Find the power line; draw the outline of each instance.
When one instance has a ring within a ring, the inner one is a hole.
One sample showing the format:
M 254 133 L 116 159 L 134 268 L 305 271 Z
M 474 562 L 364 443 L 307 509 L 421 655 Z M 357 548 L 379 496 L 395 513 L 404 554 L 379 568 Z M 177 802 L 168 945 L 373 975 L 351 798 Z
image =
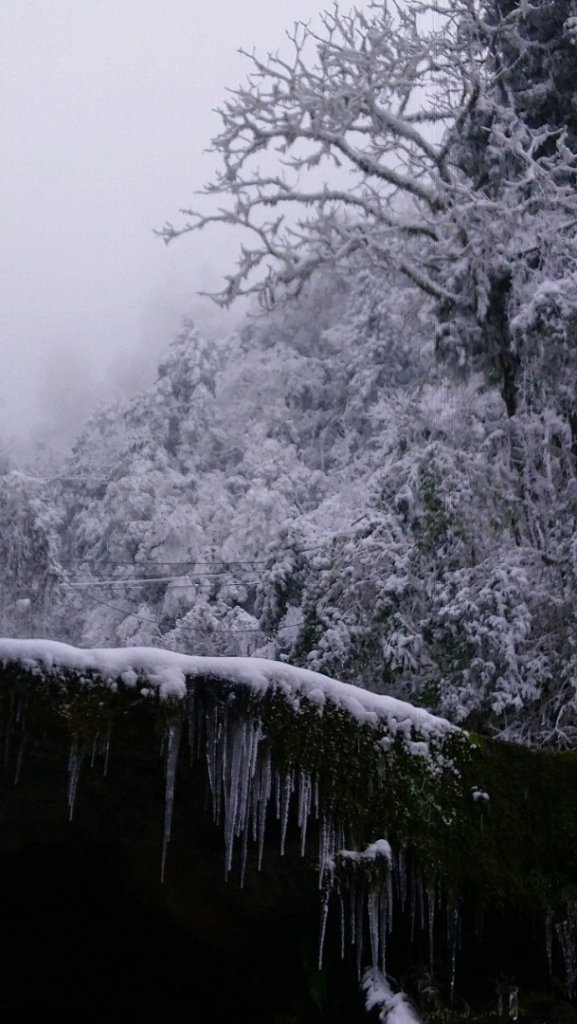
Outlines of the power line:
M 168 560 L 151 560 L 147 559 L 139 561 L 131 560 L 120 560 L 89 558 L 77 558 L 75 559 L 60 559 L 60 565 L 78 565 L 82 564 L 124 566 L 133 566 L 137 568 L 148 566 L 164 565 L 169 566 L 192 566 L 196 565 L 212 567 L 229 566 L 240 566 L 245 565 L 249 566 L 269 564 L 270 559 L 230 560 L 198 561 L 194 559 L 172 561 Z M 313 549 L 299 549 L 302 550 L 315 550 Z M 288 551 L 293 549 L 285 549 Z
M 260 565 L 267 566 L 271 564 L 271 559 L 283 554 L 297 554 L 313 552 L 325 549 L 330 542 L 340 536 L 346 537 L 346 534 L 329 536 L 324 543 L 300 548 L 288 547 L 277 549 L 267 558 L 239 560 L 227 559 L 204 561 L 193 558 L 185 560 L 161 560 L 145 559 L 140 561 L 130 560 L 120 560 L 76 557 L 78 558 L 61 559 L 59 565 L 78 565 L 82 564 L 123 566 L 128 565 L 137 568 L 148 566 L 196 566 L 211 567 L 234 566 L 255 566 Z
M 112 585 L 135 586 L 143 586 L 156 583 L 172 583 L 176 585 L 170 589 L 189 588 L 194 583 L 177 583 L 185 577 L 189 577 L 193 580 L 206 580 L 228 578 L 234 570 L 230 570 L 203 573 L 197 572 L 181 573 L 175 576 L 139 577 L 86 580 L 60 580 L 54 585 L 72 588 L 96 587 Z M 219 565 L 250 565 L 252 568 L 242 569 L 238 571 L 248 573 L 260 572 L 261 576 L 265 575 L 266 569 L 257 569 L 253 567 L 259 564 L 264 564 L 256 561 L 252 563 L 246 562 L 233 563 L 196 563 L 190 562 L 176 563 L 148 563 L 148 564 L 190 565 L 194 564 Z M 143 563 L 125 562 L 107 562 L 99 563 L 95 561 L 94 565 L 132 565 L 135 569 L 144 568 Z M 258 579 L 230 579 L 231 584 L 255 585 L 262 581 Z M 333 567 L 319 567 L 307 566 L 307 571 L 322 572 L 330 571 Z M 308 550 L 321 550 L 320 546 Z M 87 564 L 83 559 L 77 564 Z
M 161 577 L 121 579 L 72 581 L 59 581 L 54 585 L 77 589 L 81 589 L 89 587 L 112 586 L 144 586 L 157 583 L 175 583 L 170 589 L 188 589 L 194 586 L 194 579 L 187 583 L 177 583 L 178 579 L 182 581 L 183 575 L 173 577 Z M 195 578 L 204 580 L 214 578 L 227 577 L 229 573 L 216 573 L 214 574 L 198 574 Z M 255 585 L 261 582 L 261 579 L 251 580 L 233 580 L 228 581 L 232 584 L 243 585 Z
M 94 609 L 100 606 L 105 606 L 127 617 L 137 618 L 141 621 L 147 622 L 160 627 L 160 621 L 151 617 L 144 616 L 136 612 L 120 608 L 107 601 L 101 600 L 89 606 Z M 265 639 L 274 639 L 274 634 L 267 634 L 259 627 L 253 627 L 249 628 L 215 629 L 210 632 L 210 635 L 224 635 L 244 633 L 261 633 Z M 201 628 L 187 628 L 179 630 L 180 633 L 194 635 L 203 635 L 206 639 L 206 635 L 209 631 Z M 304 624 L 304 619 L 298 622 L 279 627 L 279 631 L 297 628 Z
M 193 573 L 170 577 L 147 577 L 120 579 L 69 581 L 58 581 L 53 585 L 75 589 L 84 589 L 94 587 L 117 586 L 132 587 L 147 586 L 148 584 L 165 583 L 173 584 L 169 590 L 192 588 L 200 580 L 199 586 L 206 585 L 209 580 L 225 578 L 230 585 L 247 586 L 253 586 L 264 582 L 262 577 L 255 579 L 240 579 L 230 578 L 230 573 L 191 574 Z M 308 573 L 321 573 L 334 571 L 334 566 L 328 567 L 308 567 Z M 181 583 L 177 582 L 183 579 L 183 575 L 190 575 L 190 583 Z

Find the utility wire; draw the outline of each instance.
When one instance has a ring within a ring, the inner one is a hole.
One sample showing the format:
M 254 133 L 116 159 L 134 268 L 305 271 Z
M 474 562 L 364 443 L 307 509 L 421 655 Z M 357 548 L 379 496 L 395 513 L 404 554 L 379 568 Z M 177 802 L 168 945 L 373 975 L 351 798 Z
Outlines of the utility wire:
M 270 566 L 272 558 L 285 554 L 295 554 L 308 553 L 323 550 L 334 540 L 341 538 L 345 539 L 350 535 L 346 533 L 329 535 L 323 543 L 300 548 L 288 547 L 277 549 L 267 558 L 239 560 L 231 559 L 226 559 L 206 561 L 198 560 L 194 558 L 177 560 L 146 559 L 138 561 L 133 560 L 120 560 L 76 557 L 78 558 L 59 559 L 59 565 L 78 565 L 82 564 L 103 565 L 128 565 L 136 568 L 159 565 L 176 566 L 202 566 L 207 567 L 236 566 L 255 566 L 259 565 Z
M 145 586 L 150 583 L 173 583 L 177 585 L 170 589 L 187 588 L 193 585 L 195 580 L 206 580 L 226 578 L 233 584 L 257 585 L 262 579 L 230 579 L 233 570 L 207 573 L 185 572 L 175 576 L 142 577 L 118 578 L 87 580 L 63 580 L 55 582 L 56 586 L 75 588 L 93 587 L 113 585 L 134 586 Z M 320 567 L 307 566 L 307 572 L 327 572 L 333 570 L 333 566 Z M 249 573 L 260 572 L 261 577 L 265 575 L 266 569 L 259 570 L 252 568 L 239 571 Z M 188 583 L 177 583 L 187 576 L 194 582 Z M 134 568 L 141 568 L 138 563 Z M 117 563 L 121 564 L 135 564 L 133 563 Z
M 155 625 L 160 626 L 160 621 L 151 617 L 144 616 L 136 612 L 120 608 L 107 601 L 102 600 L 95 603 L 90 606 L 93 610 L 103 605 L 127 617 L 135 618 Z M 250 627 L 252 628 L 215 629 L 210 631 L 210 636 L 246 633 L 261 633 L 265 639 L 273 639 L 275 634 L 266 634 L 260 627 Z M 185 629 L 179 630 L 179 633 L 194 635 L 202 634 L 205 638 L 209 631 L 201 628 L 203 627 L 193 628 L 186 627 Z M 304 624 L 304 620 L 278 628 L 280 632 L 288 629 L 299 628 Z
M 188 589 L 194 586 L 194 580 L 188 583 L 177 583 L 176 581 L 184 579 L 182 575 L 174 577 L 159 577 L 122 579 L 71 581 L 59 581 L 55 585 L 69 588 L 80 589 L 89 587 L 112 586 L 146 586 L 150 584 L 165 582 L 176 584 L 169 589 Z M 240 585 L 255 585 L 261 582 L 261 579 L 251 580 L 237 580 L 231 579 L 229 583 Z M 227 573 L 219 573 L 199 575 L 195 579 L 204 579 L 227 576 Z
M 320 550 L 326 547 L 326 542 L 321 544 L 296 550 L 291 547 L 277 549 L 269 558 L 240 560 L 225 560 L 201 561 L 194 558 L 173 561 L 167 560 L 157 560 L 147 559 L 137 562 L 133 560 L 120 560 L 89 558 L 63 559 L 59 561 L 61 565 L 89 564 L 98 565 L 129 565 L 137 568 L 152 565 L 183 566 L 205 566 L 209 567 L 226 566 L 238 566 L 245 565 L 250 566 L 261 565 L 265 566 L 270 565 L 271 558 L 283 553 L 305 553 Z M 329 538 L 329 542 L 334 538 Z

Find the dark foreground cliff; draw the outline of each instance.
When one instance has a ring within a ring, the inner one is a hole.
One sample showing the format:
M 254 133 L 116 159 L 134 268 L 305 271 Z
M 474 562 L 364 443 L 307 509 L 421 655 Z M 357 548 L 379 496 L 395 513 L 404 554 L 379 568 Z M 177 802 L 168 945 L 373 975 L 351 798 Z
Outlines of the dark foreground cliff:
M 228 1021 L 236 1018 L 272 1024 L 356 1024 L 378 1017 L 366 1015 L 357 977 L 374 959 L 373 909 L 388 915 L 380 932 L 392 987 L 407 991 L 421 1013 L 436 1021 L 501 1014 L 542 1021 L 572 1021 L 577 972 L 577 759 L 448 733 L 424 763 L 423 736 L 387 742 L 372 722 L 363 722 L 328 699 L 324 705 L 271 690 L 255 699 L 236 683 L 196 679 L 204 711 L 196 713 L 196 739 L 169 754 L 175 721 L 183 725 L 183 705 L 149 696 L 145 684 L 110 687 L 98 678 L 6 661 L 0 687 L 5 765 L 0 780 L 0 927 L 1 1005 L 8 1019 L 26 1021 L 50 1014 L 60 1020 Z M 220 771 L 224 773 L 246 725 L 258 712 L 260 739 L 280 780 L 275 799 L 265 810 L 266 837 L 259 854 L 256 821 L 231 843 L 231 869 L 225 882 L 228 791 L 224 793 L 221 823 L 214 823 L 214 767 L 206 757 L 208 721 L 219 721 Z M 305 842 L 298 775 L 317 779 L 319 807 L 311 810 Z M 357 847 L 327 853 L 326 823 L 344 819 Z M 174 815 L 163 884 L 160 876 L 172 755 Z M 317 967 L 323 905 L 329 910 L 322 968 Z M 365 850 L 391 842 L 393 857 L 367 858 Z M 105 722 L 113 726 L 111 743 L 96 740 Z M 342 956 L 341 904 L 344 908 L 344 960 Z M 359 954 L 359 928 L 365 935 Z

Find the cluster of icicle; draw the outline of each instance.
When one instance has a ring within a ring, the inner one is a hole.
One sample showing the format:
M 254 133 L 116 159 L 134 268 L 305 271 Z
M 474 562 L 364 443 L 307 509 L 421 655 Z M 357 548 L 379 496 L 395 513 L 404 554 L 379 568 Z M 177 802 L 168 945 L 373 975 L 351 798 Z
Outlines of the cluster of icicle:
M 565 988 L 568 998 L 573 999 L 577 994 L 577 901 L 569 900 L 566 905 L 564 918 L 554 925 L 552 912 L 547 913 L 545 932 L 546 942 L 546 951 L 550 975 L 553 977 L 554 935 L 557 937 L 565 975 Z
M 183 733 L 187 735 L 191 762 L 205 758 L 211 794 L 214 821 L 223 829 L 225 850 L 224 863 L 225 878 L 231 873 L 235 855 L 240 858 L 240 886 L 244 883 L 249 847 L 256 847 L 257 869 L 262 867 L 267 822 L 274 813 L 279 824 L 281 856 L 285 853 L 289 816 L 295 817 L 300 831 L 300 855 L 305 856 L 309 826 L 313 820 L 318 834 L 318 883 L 321 907 L 319 943 L 319 968 L 322 963 L 329 908 L 336 903 L 340 920 L 341 954 L 344 958 L 347 943 L 356 948 L 357 966 L 360 978 L 368 939 L 372 969 L 386 975 L 387 940 L 397 915 L 409 915 L 411 940 L 418 932 L 428 937 L 429 959 L 433 966 L 435 937 L 442 917 L 446 920 L 452 997 L 459 932 L 458 910 L 445 902 L 440 886 L 426 882 L 417 866 L 409 862 L 403 850 L 394 851 L 384 837 L 361 851 L 352 848 L 344 825 L 322 807 L 318 781 L 302 770 L 279 771 L 274 765 L 261 722 L 237 711 L 233 693 L 222 697 L 206 690 L 200 700 L 195 688 L 190 690 L 185 714 L 175 714 L 168 725 L 164 739 L 165 796 L 160 879 L 164 880 L 168 848 L 171 836 L 177 770 Z M 67 797 L 70 821 L 73 817 L 81 774 L 84 765 L 94 768 L 98 758 L 107 775 L 112 738 L 109 730 L 94 737 L 90 752 L 74 738 L 69 751 Z M 4 758 L 6 766 L 12 760 L 11 751 L 16 750 L 15 784 L 20 776 L 26 739 L 25 704 L 17 700 L 10 712 L 4 735 Z M 558 937 L 568 961 L 574 962 L 574 950 L 564 930 Z
M 176 720 L 168 727 L 165 745 L 165 810 L 161 865 L 163 879 L 171 830 L 176 774 L 181 739 L 186 725 L 191 761 L 205 757 L 212 800 L 213 817 L 224 833 L 224 874 L 228 878 L 236 856 L 239 860 L 240 886 L 244 883 L 249 847 L 256 848 L 257 869 L 262 867 L 267 821 L 274 814 L 279 825 L 281 855 L 285 854 L 289 817 L 295 818 L 300 834 L 300 855 L 305 856 L 310 820 L 314 820 L 318 838 L 318 883 L 321 905 L 319 945 L 319 967 L 321 966 L 330 905 L 337 903 L 340 920 L 341 955 L 344 959 L 347 942 L 355 947 L 360 978 L 367 936 L 372 967 L 386 973 L 386 947 L 396 913 L 409 915 L 412 939 L 418 930 L 428 936 L 430 960 L 433 964 L 436 919 L 446 915 L 452 998 L 459 933 L 458 909 L 447 906 L 439 885 L 427 884 L 417 867 L 409 863 L 402 849 L 394 854 L 387 839 L 380 839 L 361 851 L 348 849 L 346 828 L 321 806 L 318 781 L 302 770 L 279 771 L 274 764 L 260 721 L 236 713 L 233 698 L 225 701 L 209 693 L 200 702 L 191 695 L 187 721 Z
M 380 1019 L 392 1024 L 411 1024 L 411 1014 L 404 1002 L 392 993 L 386 980 L 386 944 L 397 916 L 409 917 L 411 942 L 421 933 L 427 937 L 429 966 L 434 967 L 436 941 L 445 932 L 444 947 L 448 953 L 450 1002 L 454 994 L 456 962 L 460 939 L 459 907 L 444 897 L 441 886 L 424 878 L 417 866 L 409 861 L 403 849 L 394 852 L 386 839 L 379 840 L 362 851 L 348 849 L 345 828 L 321 807 L 318 780 L 301 770 L 282 773 L 272 764 L 271 751 L 259 721 L 237 713 L 232 695 L 223 700 L 210 691 L 199 701 L 193 688 L 189 693 L 186 715 L 174 718 L 167 728 L 163 746 L 165 770 L 165 799 L 160 878 L 164 878 L 172 825 L 176 777 L 182 736 L 187 731 L 191 761 L 205 757 L 212 799 L 214 821 L 223 827 L 225 847 L 225 878 L 231 873 L 235 853 L 240 847 L 240 882 L 243 886 L 250 842 L 257 847 L 257 869 L 262 867 L 267 820 L 273 807 L 280 826 L 280 853 L 285 853 L 289 814 L 295 811 L 300 835 L 300 854 L 305 855 L 308 827 L 312 818 L 318 829 L 318 875 L 321 904 L 319 962 L 321 966 L 330 905 L 337 902 L 340 918 L 341 956 L 345 955 L 347 942 L 356 947 L 359 977 L 368 935 L 371 963 L 363 978 L 368 1005 L 382 1007 Z M 552 976 L 555 938 L 564 970 L 567 997 L 574 998 L 577 993 L 577 901 L 568 901 L 563 918 L 555 923 L 551 912 L 545 922 L 546 954 Z M 93 768 L 99 758 L 107 775 L 112 737 L 109 730 L 95 736 L 89 753 L 73 738 L 69 754 L 67 797 L 70 821 L 73 817 L 81 769 L 87 763 Z M 27 740 L 26 718 L 27 698 L 13 696 L 3 731 L 3 758 L 5 769 L 14 763 L 14 784 L 19 782 Z
M 360 978 L 368 939 L 372 980 L 379 979 L 380 991 L 385 991 L 387 941 L 397 915 L 408 915 L 412 940 L 420 933 L 427 937 L 431 967 L 435 956 L 435 939 L 442 917 L 446 923 L 451 974 L 450 985 L 453 994 L 459 931 L 458 911 L 445 902 L 439 885 L 427 883 L 416 865 L 410 863 L 403 850 L 394 851 L 385 837 L 360 850 L 351 849 L 351 837 L 346 834 L 345 826 L 322 806 L 318 781 L 302 770 L 278 771 L 260 721 L 236 710 L 234 694 L 219 696 L 208 689 L 199 700 L 195 688 L 190 690 L 185 714 L 175 714 L 167 726 L 163 744 L 165 779 L 165 796 L 160 879 L 164 880 L 168 849 L 171 835 L 177 771 L 183 735 L 187 736 L 191 763 L 205 758 L 210 788 L 214 821 L 223 829 L 225 850 L 224 877 L 230 876 L 235 856 L 240 857 L 240 885 L 244 883 L 249 847 L 255 847 L 258 870 L 262 867 L 267 823 L 274 814 L 279 825 L 281 856 L 285 851 L 289 819 L 295 817 L 300 833 L 300 854 L 304 857 L 311 820 L 318 835 L 318 883 L 321 907 L 319 945 L 319 968 L 322 962 L 330 906 L 336 904 L 340 918 L 341 955 L 344 959 L 347 943 L 356 948 L 357 967 Z M 105 776 L 108 770 L 112 736 L 109 731 L 95 736 L 90 753 L 73 738 L 68 758 L 68 814 L 72 821 L 83 766 L 94 767 L 97 759 L 102 763 Z M 10 748 L 17 747 L 15 783 L 20 775 L 26 734 L 24 709 L 13 707 L 5 733 L 5 762 L 11 761 Z M 395 1007 L 397 1024 L 401 1024 L 402 1002 L 395 998 L 391 1004 L 384 999 L 381 1020 Z M 410 1024 L 408 1014 L 402 1024 Z
M 368 1008 L 381 1008 L 380 1020 L 393 1024 L 414 1024 L 415 1013 L 401 994 L 394 994 L 386 981 L 387 940 L 398 916 L 408 917 L 411 941 L 426 936 L 429 964 L 433 973 L 436 943 L 444 931 L 444 953 L 448 953 L 450 1003 L 454 996 L 457 953 L 460 940 L 459 908 L 444 897 L 441 886 L 425 879 L 415 864 L 410 862 L 402 849 L 393 852 L 387 839 L 379 839 L 362 851 L 348 849 L 346 829 L 321 807 L 318 780 L 301 770 L 282 773 L 272 764 L 271 752 L 260 722 L 237 713 L 233 701 L 206 694 L 201 702 L 190 692 L 187 716 L 171 721 L 164 740 L 165 800 L 160 877 L 163 881 L 171 833 L 177 768 L 183 733 L 187 732 L 191 761 L 205 757 L 215 823 L 222 827 L 225 847 L 224 870 L 228 878 L 236 855 L 240 855 L 240 886 L 244 881 L 250 844 L 256 847 L 258 870 L 262 867 L 267 821 L 273 812 L 280 826 L 280 853 L 284 854 L 291 811 L 300 831 L 300 854 L 304 856 L 311 819 L 318 830 L 318 881 L 321 905 L 319 941 L 319 968 L 321 964 L 330 906 L 337 904 L 340 921 L 341 957 L 345 956 L 347 943 L 355 947 L 358 973 L 362 975 Z M 545 921 L 546 953 L 552 975 L 555 938 L 565 973 L 565 988 L 569 999 L 577 995 L 577 902 L 569 902 L 563 919 L 555 923 L 550 913 Z M 95 737 L 90 757 L 83 754 L 75 740 L 71 745 L 68 768 L 68 807 L 72 819 L 82 763 L 101 757 L 107 774 L 111 734 Z M 20 706 L 11 715 L 12 727 L 6 728 L 4 759 L 8 764 L 13 739 L 16 750 L 15 783 L 20 775 L 26 734 Z M 368 937 L 371 967 L 361 974 Z

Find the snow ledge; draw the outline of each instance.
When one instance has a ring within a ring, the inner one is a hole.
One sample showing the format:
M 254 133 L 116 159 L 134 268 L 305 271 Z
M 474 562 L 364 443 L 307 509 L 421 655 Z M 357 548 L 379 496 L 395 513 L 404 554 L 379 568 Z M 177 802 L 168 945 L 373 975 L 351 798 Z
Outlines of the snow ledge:
M 288 701 L 298 706 L 299 698 L 305 697 L 321 707 L 326 700 L 345 710 L 360 722 L 375 726 L 385 724 L 393 736 L 399 734 L 409 741 L 417 734 L 422 738 L 441 737 L 462 731 L 447 721 L 409 703 L 342 682 L 312 671 L 265 659 L 240 657 L 208 657 L 187 655 L 156 648 L 117 648 L 85 649 L 54 641 L 41 639 L 14 639 L 0 638 L 0 662 L 5 667 L 17 665 L 34 674 L 57 675 L 60 669 L 81 675 L 90 672 L 111 686 L 120 680 L 128 687 L 137 685 L 138 680 L 144 680 L 148 690 L 141 690 L 141 694 L 157 695 L 162 699 L 185 699 L 191 681 L 195 679 L 210 679 L 248 687 L 258 694 L 273 689 L 281 692 Z

